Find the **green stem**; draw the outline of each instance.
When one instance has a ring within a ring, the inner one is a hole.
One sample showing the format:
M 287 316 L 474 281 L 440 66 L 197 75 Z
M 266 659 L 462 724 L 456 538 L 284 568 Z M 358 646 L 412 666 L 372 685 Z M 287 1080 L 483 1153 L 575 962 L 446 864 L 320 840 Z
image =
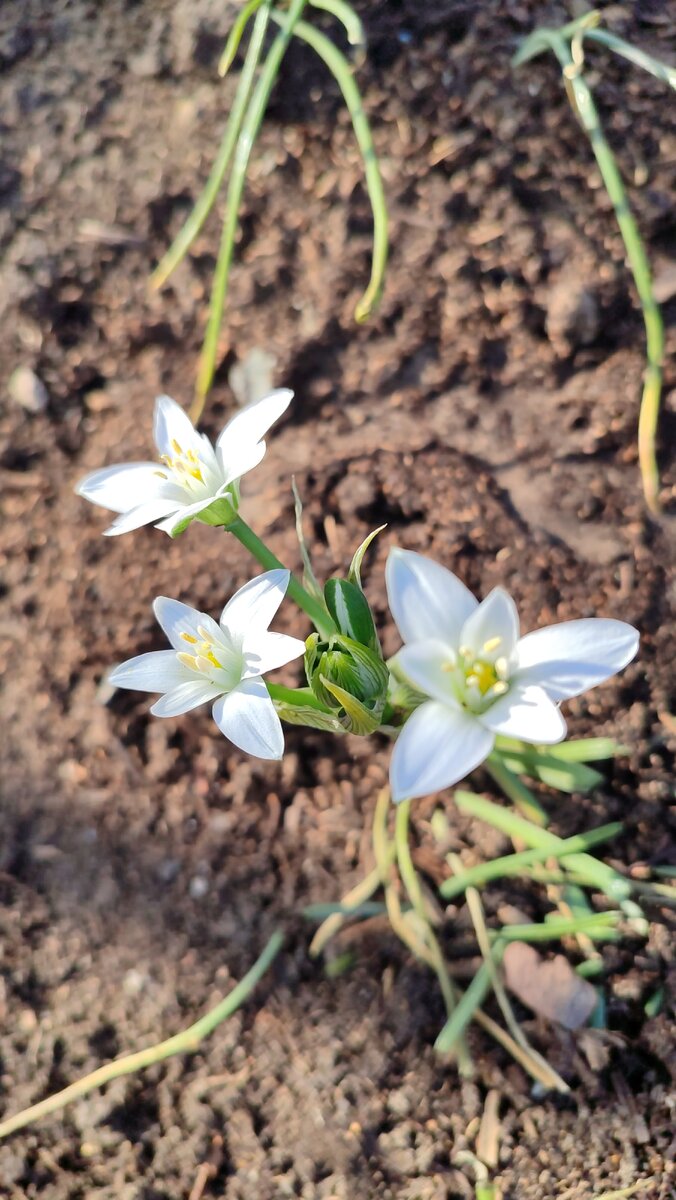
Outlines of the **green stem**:
M 565 840 L 534 824 L 508 809 L 495 804 L 484 797 L 458 789 L 453 797 L 460 810 L 486 822 L 512 838 L 521 839 L 528 847 L 548 849 L 556 859 L 566 858 L 566 868 L 576 872 L 586 880 L 587 886 L 596 887 L 614 901 L 621 903 L 631 895 L 632 883 L 606 864 L 586 853 L 565 853 Z
M 158 289 L 163 285 L 187 252 L 203 225 L 214 204 L 234 150 L 253 83 L 254 75 L 260 59 L 265 35 L 270 17 L 270 2 L 266 2 L 257 13 L 249 45 L 240 76 L 231 111 L 217 156 L 204 189 L 178 235 L 153 272 L 150 281 L 153 288 Z
M 240 11 L 235 21 L 218 64 L 218 73 L 221 78 L 225 77 L 234 60 L 245 29 L 252 15 L 258 11 L 263 0 L 249 0 Z M 266 0 L 268 8 L 271 0 Z
M 395 845 L 399 872 L 410 901 L 425 930 L 426 940 L 445 1003 L 448 1018 L 450 1018 L 458 1003 L 458 992 L 449 974 L 439 942 L 432 928 L 426 908 L 419 877 L 414 866 L 410 850 L 409 840 L 410 800 L 404 800 L 396 807 L 395 828 Z M 454 1047 L 457 1054 L 458 1068 L 462 1075 L 469 1076 L 472 1072 L 472 1062 L 464 1037 L 459 1037 Z
M 322 637 L 329 639 L 336 631 L 328 613 L 316 599 L 312 597 L 299 581 L 291 573 L 287 593 L 308 616 Z M 227 528 L 266 570 L 277 569 L 286 569 L 283 564 L 245 522 L 239 515 Z
M 543 862 L 553 856 L 550 845 L 531 849 L 485 862 L 466 869 L 441 884 L 439 890 L 441 894 L 446 900 L 450 900 L 470 887 L 478 888 L 494 880 L 510 876 L 518 876 L 532 866 Z M 601 827 L 586 834 L 574 836 L 563 840 L 556 856 L 565 866 L 565 854 L 584 852 L 592 846 L 615 837 L 622 829 L 622 823 L 616 822 Z
M 198 371 L 194 402 L 191 415 L 195 424 L 199 418 L 214 377 L 219 337 L 246 173 L 252 149 L 260 128 L 270 95 L 278 74 L 282 59 L 307 0 L 293 0 L 283 19 L 283 24 L 268 53 L 252 96 L 238 138 L 227 194 L 226 209 L 212 291 L 209 316 Z
M 525 41 L 514 60 L 516 66 L 548 48 L 553 51 L 561 67 L 569 102 L 588 138 L 609 197 L 612 203 L 641 305 L 646 333 L 647 361 L 638 424 L 638 454 L 645 499 L 650 511 L 659 513 L 659 476 L 655 446 L 661 394 L 664 351 L 664 333 L 661 312 L 654 296 L 650 266 L 616 161 L 606 140 L 590 87 L 582 73 L 582 37 L 592 35 L 584 25 L 589 23 L 590 14 L 559 31 L 542 28 Z M 575 48 L 575 55 L 566 37 L 572 37 Z
M 549 818 L 546 812 L 539 803 L 534 795 L 518 776 L 511 772 L 501 759 L 499 751 L 494 751 L 484 763 L 484 767 L 522 815 L 540 826 L 547 826 Z
M 309 687 L 303 688 L 292 688 L 266 681 L 266 686 L 269 694 L 272 699 L 288 705 L 313 708 L 325 714 L 330 715 L 329 711 L 317 698 Z
M 343 0 L 309 0 L 311 7 L 328 12 L 343 24 L 350 45 L 362 51 L 365 47 L 365 37 L 363 25 L 358 15 L 350 5 Z
M 325 63 L 338 83 L 350 115 L 363 161 L 367 187 L 373 215 L 373 246 L 371 275 L 369 283 L 355 310 L 355 318 L 359 324 L 367 320 L 380 298 L 388 253 L 388 216 L 382 181 L 369 124 L 363 109 L 360 92 L 355 83 L 347 60 L 328 38 L 306 22 L 298 21 L 294 33 L 307 43 Z M 280 24 L 281 18 L 273 12 L 272 18 Z
M 254 965 L 243 978 L 223 1000 L 201 1018 L 179 1034 L 136 1053 L 115 1060 L 83 1077 L 59 1092 L 20 1112 L 0 1123 L 0 1139 L 26 1126 L 119 1077 L 137 1072 L 180 1053 L 195 1052 L 203 1040 L 221 1023 L 235 1012 L 249 996 L 271 964 L 283 945 L 283 935 L 277 931 L 272 936 Z

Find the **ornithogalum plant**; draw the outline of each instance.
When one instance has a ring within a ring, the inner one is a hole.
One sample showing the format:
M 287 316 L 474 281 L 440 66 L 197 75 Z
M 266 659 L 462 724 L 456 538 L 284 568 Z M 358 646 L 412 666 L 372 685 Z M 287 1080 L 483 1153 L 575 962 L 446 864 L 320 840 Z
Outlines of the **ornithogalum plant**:
M 570 792 L 588 789 L 600 778 L 587 763 L 617 752 L 610 738 L 568 743 L 560 703 L 606 680 L 635 657 L 640 639 L 633 626 L 604 617 L 572 621 L 521 635 L 516 606 L 507 592 L 497 587 L 480 603 L 447 566 L 394 546 L 386 564 L 387 595 L 404 646 L 386 662 L 376 623 L 362 585 L 361 566 L 376 529 L 358 546 L 346 575 L 318 583 L 302 532 L 302 510 L 296 494 L 296 525 L 304 567 L 302 580 L 295 577 L 248 525 L 241 514 L 240 480 L 263 459 L 266 432 L 287 411 L 294 393 L 283 388 L 238 411 L 213 444 L 197 430 L 179 405 L 164 395 L 156 401 L 154 431 L 158 460 L 103 467 L 79 482 L 78 494 L 118 514 L 106 533 L 118 535 L 151 523 L 173 538 L 183 535 L 194 520 L 233 534 L 264 570 L 226 600 L 219 619 L 190 607 L 187 597 L 155 599 L 154 612 L 171 647 L 140 654 L 110 670 L 113 686 L 160 694 L 150 709 L 153 716 L 176 719 L 209 702 L 218 730 L 243 752 L 265 759 L 280 759 L 284 749 L 282 722 L 339 736 L 347 734 L 391 740 L 390 787 L 378 794 L 373 819 L 374 868 L 338 903 L 310 907 L 304 915 L 321 922 L 309 949 L 320 954 L 347 920 L 383 911 L 405 945 L 437 975 L 448 1016 L 436 1044 L 441 1053 L 453 1052 L 462 1074 L 473 1072 L 464 1030 L 471 1019 L 479 1023 L 544 1086 L 566 1091 L 568 1085 L 529 1044 L 510 1007 L 499 973 L 501 956 L 509 940 L 578 935 L 586 942 L 616 936 L 619 915 L 642 932 L 645 921 L 632 895 L 647 885 L 664 900 L 667 887 L 634 883 L 590 855 L 587 849 L 619 831 L 616 824 L 562 841 L 545 829 L 546 815 L 522 779 L 523 773 Z M 457 806 L 502 830 L 527 849 L 467 871 L 449 854 L 454 875 L 441 886 L 441 897 L 464 893 L 484 963 L 466 993 L 459 988 L 450 971 L 410 847 L 410 801 L 456 784 L 483 764 L 518 813 L 463 790 L 456 793 Z M 476 885 L 515 872 L 533 880 L 556 879 L 602 892 L 615 911 L 595 912 L 579 899 L 576 914 L 541 925 L 488 930 Z M 284 942 L 278 932 L 234 992 L 187 1030 L 136 1054 L 115 1061 L 0 1124 L 0 1138 L 105 1082 L 185 1050 L 192 1049 L 244 1000 Z M 271 631 L 269 626 L 286 596 L 300 611 L 303 639 Z M 270 680 L 269 673 L 302 657 L 306 677 L 293 688 Z M 484 1013 L 482 1002 L 492 988 L 508 1028 Z M 397 813 L 393 838 L 387 829 L 391 800 Z

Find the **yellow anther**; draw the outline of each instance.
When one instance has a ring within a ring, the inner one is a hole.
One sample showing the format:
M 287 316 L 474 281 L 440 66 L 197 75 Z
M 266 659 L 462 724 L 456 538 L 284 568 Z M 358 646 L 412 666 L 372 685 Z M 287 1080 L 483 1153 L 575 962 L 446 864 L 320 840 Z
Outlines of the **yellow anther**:
M 494 665 L 496 674 L 497 674 L 498 678 L 503 680 L 508 677 L 509 666 L 507 658 L 502 656 L 497 658 Z
M 153 472 L 154 475 L 159 477 L 165 480 L 168 478 L 167 474 L 163 471 L 158 469 Z
M 503 638 L 496 636 L 486 641 L 483 646 L 483 653 L 491 653 L 500 646 Z
M 222 666 L 210 651 L 206 656 L 199 654 L 196 658 L 197 669 L 204 673 L 208 673 L 211 666 L 218 668 Z
M 181 447 L 179 443 L 178 443 L 176 439 L 172 439 L 171 445 L 174 452 L 177 456 L 183 456 L 183 452 Z
M 183 631 L 180 636 L 183 640 L 190 644 L 197 644 L 198 639 L 192 635 Z
M 193 449 L 191 449 L 186 452 L 185 458 L 186 457 L 190 463 L 196 464 L 198 463 L 198 459 Z
M 507 682 L 500 680 L 494 684 L 490 690 L 490 694 L 496 697 L 506 694 L 509 690 L 509 686 Z
M 206 628 L 202 625 L 197 625 L 197 633 L 204 643 L 208 646 L 212 646 L 212 639 L 209 633 Z
M 200 670 L 198 658 L 185 652 L 179 652 L 177 655 L 178 661 L 191 670 L 198 671 Z

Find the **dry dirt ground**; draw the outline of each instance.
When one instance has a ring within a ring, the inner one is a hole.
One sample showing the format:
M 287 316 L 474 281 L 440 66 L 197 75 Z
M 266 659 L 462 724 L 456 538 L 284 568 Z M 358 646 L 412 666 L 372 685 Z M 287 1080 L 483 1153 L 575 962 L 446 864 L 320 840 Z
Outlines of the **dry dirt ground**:
M 77 478 L 99 464 L 148 455 L 153 396 L 161 389 L 189 401 L 219 232 L 212 219 L 163 294 L 149 295 L 146 278 L 196 198 L 215 151 L 234 86 L 217 80 L 214 65 L 234 9 L 209 0 L 6 0 L 0 11 L 0 223 L 3 386 L 16 366 L 33 367 L 47 391 L 47 404 L 30 413 L 5 391 L 0 418 L 2 505 L 2 725 L 0 1108 L 9 1114 L 109 1059 L 182 1028 L 244 973 L 273 929 L 287 922 L 288 946 L 250 1003 L 197 1053 L 113 1085 L 0 1146 L 0 1191 L 14 1198 L 176 1200 L 191 1194 L 239 1200 L 463 1200 L 473 1195 L 472 1172 L 457 1156 L 471 1148 L 488 1088 L 500 1092 L 499 1184 L 509 1200 L 581 1200 L 649 1178 L 648 1200 L 673 1196 L 673 943 L 660 912 L 648 938 L 603 949 L 609 1037 L 594 1050 L 520 1010 L 530 1034 L 574 1088 L 565 1102 L 534 1092 L 523 1072 L 479 1032 L 471 1034 L 477 1077 L 465 1083 L 431 1049 L 444 1015 L 435 985 L 388 934 L 364 933 L 353 971 L 331 980 L 307 957 L 308 929 L 292 916 L 303 904 L 337 898 L 370 866 L 369 816 L 387 769 L 387 745 L 290 730 L 282 766 L 248 761 L 218 736 L 207 711 L 165 722 L 149 718 L 146 698 L 101 687 L 110 664 L 160 644 L 151 599 L 164 592 L 215 612 L 252 571 L 243 549 L 217 532 L 196 526 L 175 543 L 150 529 L 113 541 L 100 536 L 106 516 L 73 496 Z M 550 60 L 514 75 L 509 55 L 535 21 L 558 23 L 572 15 L 561 3 L 377 0 L 362 6 L 370 54 L 360 73 L 391 206 L 392 255 L 382 307 L 372 323 L 357 329 L 350 315 L 369 271 L 370 218 L 351 130 L 334 85 L 308 51 L 294 46 L 285 64 L 250 171 L 221 364 L 204 428 L 216 433 L 235 402 L 229 381 L 257 349 L 274 356 L 273 382 L 294 387 L 297 399 L 244 488 L 245 517 L 295 567 L 289 473 L 296 472 L 321 573 L 341 571 L 366 531 L 386 520 L 366 577 L 389 653 L 397 644 L 386 614 L 382 567 L 393 542 L 440 557 L 480 592 L 501 581 L 514 592 L 526 626 L 597 613 L 631 620 L 643 631 L 641 658 L 613 683 L 568 706 L 572 733 L 608 732 L 631 748 L 592 798 L 545 795 L 555 831 L 567 834 L 619 817 L 627 823 L 607 854 L 621 868 L 674 861 L 668 809 L 673 749 L 674 518 L 645 518 L 634 448 L 645 336 L 610 208 Z M 669 351 L 674 351 L 676 126 L 660 83 L 596 52 L 592 73 L 664 297 Z M 658 0 L 609 7 L 611 27 L 673 62 L 676 16 Z M 444 797 L 458 851 L 467 858 L 504 852 L 505 842 L 457 813 Z M 674 491 L 672 365 L 660 438 L 667 511 Z M 517 884 L 485 893 L 489 913 L 507 901 L 541 917 L 545 897 Z M 434 801 L 416 806 L 416 834 L 425 845 Z M 468 921 L 461 909 L 449 923 L 449 947 Z M 663 987 L 662 1011 L 647 1018 L 644 1004 Z

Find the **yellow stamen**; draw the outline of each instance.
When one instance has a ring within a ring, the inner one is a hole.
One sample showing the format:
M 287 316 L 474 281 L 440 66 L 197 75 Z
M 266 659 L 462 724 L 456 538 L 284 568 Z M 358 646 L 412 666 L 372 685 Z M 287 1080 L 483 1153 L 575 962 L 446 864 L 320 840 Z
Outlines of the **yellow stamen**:
M 509 689 L 508 683 L 504 681 L 497 681 L 489 690 L 489 694 L 497 697 L 506 694 Z
M 508 662 L 506 657 L 501 656 L 495 660 L 495 670 L 498 677 L 503 680 L 507 678 L 509 669 Z
M 158 470 L 157 470 L 153 472 L 154 475 L 159 477 L 165 480 L 169 477 L 167 475 L 164 471 Z
M 182 632 L 180 635 L 181 638 L 188 643 L 193 644 L 197 644 L 198 639 L 192 635 L 188 633 Z
M 177 456 L 183 456 L 183 452 L 181 447 L 179 443 L 178 443 L 176 439 L 172 439 L 171 446 Z
M 503 638 L 496 636 L 486 641 L 483 646 L 483 653 L 491 653 L 500 646 Z
M 191 670 L 198 671 L 200 670 L 198 658 L 185 652 L 179 652 L 177 655 L 178 661 Z

